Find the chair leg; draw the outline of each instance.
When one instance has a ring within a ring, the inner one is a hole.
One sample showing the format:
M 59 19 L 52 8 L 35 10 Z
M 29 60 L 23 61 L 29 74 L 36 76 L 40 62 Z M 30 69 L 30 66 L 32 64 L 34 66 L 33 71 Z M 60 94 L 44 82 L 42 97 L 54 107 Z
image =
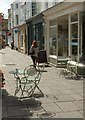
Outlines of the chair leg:
M 20 91 L 20 88 L 17 88 L 15 91 L 14 96 L 15 98 L 16 94 Z
M 40 89 L 38 85 L 36 85 L 36 88 L 39 90 L 42 95 L 43 97 L 44 95 L 44 94 L 41 89 Z

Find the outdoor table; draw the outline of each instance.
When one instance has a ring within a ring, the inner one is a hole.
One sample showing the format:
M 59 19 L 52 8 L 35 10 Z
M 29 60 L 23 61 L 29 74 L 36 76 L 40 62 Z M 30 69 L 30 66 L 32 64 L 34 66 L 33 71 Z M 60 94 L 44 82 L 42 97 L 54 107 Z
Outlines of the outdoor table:
M 79 63 L 77 65 L 77 74 L 80 76 L 85 77 L 85 64 Z
M 39 85 L 38 87 L 41 77 L 41 73 L 46 72 L 48 72 L 46 70 L 35 68 L 31 66 L 30 68 L 27 67 L 23 70 L 15 69 L 14 71 L 10 71 L 9 73 L 14 75 L 14 76 L 16 80 L 16 87 L 14 95 L 15 97 L 16 95 L 20 90 L 21 92 L 20 98 L 23 96 L 24 99 L 24 92 L 27 92 L 25 93 L 29 96 L 28 97 L 32 95 L 33 97 L 33 94 L 36 88 L 39 90 L 42 95 L 44 95 L 42 91 L 39 87 Z M 31 87 L 28 88 L 25 86 L 29 85 Z M 27 72 L 29 73 L 26 73 Z
M 67 68 L 70 72 L 71 70 L 71 73 L 75 74 L 77 77 L 81 77 L 79 76 L 84 77 L 85 75 L 85 64 L 76 62 L 77 61 L 68 61 Z
M 15 69 L 14 71 L 10 71 L 9 73 L 15 75 L 16 74 L 20 75 L 24 74 L 24 71 L 23 70 Z
M 68 61 L 67 68 L 71 73 L 77 74 L 77 62 L 73 61 Z
M 67 63 L 69 59 L 70 58 L 57 58 L 57 65 L 67 65 Z
M 20 81 L 21 77 L 20 79 L 20 75 L 24 75 L 24 70 L 15 69 L 15 70 L 9 72 L 9 73 L 14 75 L 16 82 L 15 80 L 16 86 L 16 87 L 15 91 L 14 96 L 19 92 L 21 88 Z

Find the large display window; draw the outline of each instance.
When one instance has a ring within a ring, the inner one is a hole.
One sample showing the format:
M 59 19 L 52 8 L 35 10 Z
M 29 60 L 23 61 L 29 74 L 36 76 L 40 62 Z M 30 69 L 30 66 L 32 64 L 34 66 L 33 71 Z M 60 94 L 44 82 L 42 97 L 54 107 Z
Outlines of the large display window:
M 81 32 L 80 26 L 79 17 L 79 13 L 72 13 L 74 14 L 70 15 L 70 49 L 71 47 L 70 53 L 73 60 L 78 61 L 80 52 L 81 50 L 81 40 L 80 36 L 81 38 L 80 30 Z
M 50 21 L 49 36 L 50 40 L 49 38 L 50 42 L 49 41 L 50 46 L 49 44 L 50 47 L 49 52 L 50 50 L 50 55 L 62 56 L 66 56 L 64 57 L 68 56 L 68 16 L 66 15 L 67 16 L 62 16 L 56 19 L 57 20 Z
M 54 21 L 50 21 L 49 35 L 50 40 L 49 45 L 50 56 L 51 55 L 57 55 L 57 24 L 56 26 L 57 22 L 56 20 L 52 20 Z
M 76 24 L 71 24 L 71 45 L 72 51 L 72 55 L 77 55 L 77 50 L 78 52 L 77 48 L 78 50 L 78 23 L 74 23 Z
M 65 27 L 62 25 L 58 25 L 58 56 L 67 56 L 68 54 L 68 33 L 66 25 Z M 63 22 L 62 23 L 63 25 Z
M 57 20 L 58 28 L 58 56 L 65 57 L 69 56 L 68 55 L 68 15 L 64 15 L 60 17 L 59 16 Z

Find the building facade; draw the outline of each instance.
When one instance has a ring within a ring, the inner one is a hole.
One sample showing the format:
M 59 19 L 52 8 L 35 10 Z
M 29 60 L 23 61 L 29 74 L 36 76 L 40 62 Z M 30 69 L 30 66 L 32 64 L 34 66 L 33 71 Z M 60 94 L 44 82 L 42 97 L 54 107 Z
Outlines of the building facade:
M 82 54 L 83 49 L 85 46 L 83 43 L 84 43 L 83 34 L 83 28 L 84 22 L 82 21 L 83 15 L 83 2 L 62 2 L 43 12 L 46 24 L 46 30 L 45 34 L 46 38 L 45 44 L 46 42 L 46 48 L 48 57 L 48 61 L 53 64 L 56 65 L 57 61 L 57 57 L 69 57 L 69 56 L 75 61 L 79 61 L 79 59 Z
M 30 0 L 27 2 L 24 1 L 24 2 L 21 0 L 17 0 L 19 1 L 15 0 L 10 6 L 11 6 L 10 10 L 8 10 L 8 14 L 9 18 L 8 27 L 11 33 L 11 35 L 9 37 L 9 41 L 12 41 L 10 42 L 14 41 L 15 50 L 16 49 L 17 49 L 22 52 L 23 50 L 23 53 L 26 53 L 26 50 L 24 50 L 28 48 L 23 48 L 27 46 L 23 43 L 26 43 L 26 34 L 25 30 L 26 32 L 25 20 L 29 18 L 30 17 L 32 13 L 31 12 Z
M 0 13 L 0 49 L 2 49 L 2 21 L 3 15 L 4 14 Z
M 33 40 L 35 39 L 37 41 L 39 49 L 41 50 L 45 49 L 45 20 L 43 15 L 42 12 L 47 9 L 55 5 L 56 4 L 58 3 L 56 2 L 48 2 L 44 1 L 42 2 L 32 2 L 31 5 L 32 11 L 32 15 L 27 21 L 26 19 L 27 29 L 27 33 L 26 31 L 27 35 L 27 45 L 28 43 L 27 51 L 28 49 L 27 53 L 29 53 L 29 50 Z
M 11 25 L 11 9 L 8 9 L 8 29 L 9 31 L 7 35 L 8 37 L 8 45 L 11 46 L 12 39 L 11 34 L 12 36 Z
M 18 33 L 18 51 L 25 53 L 27 53 L 27 41 L 26 28 L 26 22 L 25 21 L 30 18 L 32 13 L 31 12 L 31 2 L 29 1 L 30 2 L 25 2 L 25 1 L 21 3 L 21 10 L 20 23 L 18 29 L 19 30 Z
M 9 40 L 10 41 L 14 41 L 14 44 L 15 48 L 19 48 L 17 49 L 22 52 L 23 50 L 23 53 L 28 53 L 29 49 L 33 39 L 37 39 L 38 40 L 39 48 L 43 49 L 44 43 L 44 20 L 43 16 L 41 12 L 45 10 L 50 7 L 51 7 L 57 3 L 55 2 L 45 2 L 47 1 L 40 2 L 34 1 L 36 2 L 32 2 L 32 0 L 26 1 L 27 0 L 22 1 L 24 0 L 15 0 L 11 5 L 11 7 L 9 11 L 8 10 L 9 21 L 8 26 L 11 33 L 12 34 L 8 36 Z M 38 16 L 39 17 L 39 21 L 38 18 Z M 25 32 L 23 31 L 24 29 L 25 31 Z M 39 24 L 37 23 L 39 22 Z M 26 22 L 26 26 L 25 24 Z M 10 27 L 11 25 L 11 29 Z M 38 22 L 37 21 L 38 19 Z M 25 39 L 22 39 L 23 38 Z M 26 42 L 23 42 L 24 41 Z M 24 48 L 25 47 L 27 48 Z
M 2 13 L 0 13 L 0 49 L 4 48 L 3 47 L 3 43 L 6 42 L 7 44 L 8 40 L 7 36 L 8 30 L 8 19 L 6 19 L 4 18 L 4 14 Z

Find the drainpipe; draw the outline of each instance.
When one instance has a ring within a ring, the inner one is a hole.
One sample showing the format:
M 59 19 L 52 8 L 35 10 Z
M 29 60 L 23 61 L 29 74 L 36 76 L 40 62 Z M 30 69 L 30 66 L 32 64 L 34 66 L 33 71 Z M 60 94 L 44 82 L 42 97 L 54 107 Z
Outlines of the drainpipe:
M 68 56 L 71 56 L 71 49 L 70 45 L 71 39 L 71 34 L 70 36 L 71 32 L 71 30 L 70 26 L 71 28 L 70 23 L 70 15 L 68 15 L 68 20 L 69 18 L 68 23 L 68 31 L 69 29 L 68 34 Z

